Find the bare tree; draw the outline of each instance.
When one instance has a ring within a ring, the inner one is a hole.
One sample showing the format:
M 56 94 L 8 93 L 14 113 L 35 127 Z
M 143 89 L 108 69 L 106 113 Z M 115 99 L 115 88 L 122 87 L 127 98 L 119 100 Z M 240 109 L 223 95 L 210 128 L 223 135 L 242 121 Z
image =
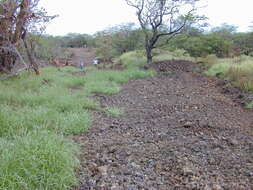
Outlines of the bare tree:
M 198 0 L 125 0 L 128 5 L 133 7 L 137 10 L 136 15 L 137 13 L 138 20 L 143 31 L 145 36 L 145 47 L 147 59 L 147 63 L 152 63 L 152 57 L 153 59 L 152 50 L 155 48 L 158 41 L 161 37 L 167 37 L 167 42 L 176 35 L 180 33 L 188 21 L 194 21 L 194 14 L 196 10 L 195 4 Z

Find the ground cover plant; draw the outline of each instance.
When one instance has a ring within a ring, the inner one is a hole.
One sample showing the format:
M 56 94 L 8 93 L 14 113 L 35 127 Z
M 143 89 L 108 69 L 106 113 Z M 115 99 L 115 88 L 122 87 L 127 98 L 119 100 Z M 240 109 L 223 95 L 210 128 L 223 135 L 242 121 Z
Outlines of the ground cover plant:
M 127 66 L 125 70 L 99 70 L 94 67 L 81 70 L 77 68 L 71 67 L 58 68 L 54 67 L 45 67 L 40 70 L 41 75 L 37 76 L 28 71 L 9 79 L 0 82 L 0 153 L 0 168 L 2 172 L 0 175 L 0 189 L 11 189 L 15 190 L 32 189 L 62 189 L 60 190 L 68 189 L 77 183 L 75 175 L 75 169 L 79 167 L 78 156 L 78 146 L 70 140 L 69 135 L 84 132 L 88 129 L 92 121 L 91 115 L 90 111 L 96 109 L 113 116 L 117 117 L 124 113 L 122 109 L 118 108 L 101 108 L 99 104 L 91 97 L 95 94 L 113 94 L 120 91 L 120 84 L 127 82 L 132 79 L 142 78 L 153 75 L 154 71 L 143 71 L 138 68 L 143 64 L 139 57 L 132 56 L 133 52 L 130 56 L 124 54 L 121 58 L 123 63 Z M 76 72 L 84 72 L 77 76 Z

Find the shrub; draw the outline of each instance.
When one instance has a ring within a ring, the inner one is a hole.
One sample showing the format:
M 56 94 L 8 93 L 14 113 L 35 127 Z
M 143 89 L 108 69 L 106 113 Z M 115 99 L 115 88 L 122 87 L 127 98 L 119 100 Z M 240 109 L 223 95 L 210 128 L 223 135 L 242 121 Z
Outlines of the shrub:
M 207 55 L 207 56 L 201 59 L 201 60 L 204 64 L 205 66 L 210 67 L 217 63 L 218 63 L 218 59 L 216 55 L 214 54 L 210 54 L 212 55 Z
M 216 63 L 218 64 L 214 64 L 207 72 L 204 73 L 207 74 L 209 76 L 225 76 L 225 74 L 229 71 L 230 67 L 230 64 L 228 63 Z
M 192 61 L 193 59 L 185 50 L 179 49 L 175 49 L 174 51 L 162 50 L 159 51 L 159 55 L 158 53 L 154 58 L 155 63 L 156 61 L 173 60 L 187 60 Z

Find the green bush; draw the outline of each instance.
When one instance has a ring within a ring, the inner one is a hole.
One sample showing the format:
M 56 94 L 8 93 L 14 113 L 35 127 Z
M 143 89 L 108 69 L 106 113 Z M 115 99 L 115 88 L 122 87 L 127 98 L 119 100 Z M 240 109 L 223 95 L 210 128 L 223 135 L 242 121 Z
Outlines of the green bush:
M 153 59 L 154 62 L 168 60 L 187 60 L 191 61 L 195 60 L 191 57 L 190 56 L 185 50 L 180 49 L 176 49 L 172 51 L 164 50 L 160 50 L 158 55 L 157 53 L 156 57 L 155 55 Z
M 212 54 L 211 55 L 207 55 L 207 56 L 201 59 L 201 62 L 203 62 L 205 66 L 210 67 L 217 63 L 218 63 L 218 59 L 216 55 Z

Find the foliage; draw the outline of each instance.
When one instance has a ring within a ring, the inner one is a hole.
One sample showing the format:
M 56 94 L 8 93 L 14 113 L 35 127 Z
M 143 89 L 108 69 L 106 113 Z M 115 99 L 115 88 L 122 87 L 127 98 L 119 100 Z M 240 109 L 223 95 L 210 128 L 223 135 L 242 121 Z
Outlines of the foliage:
M 143 41 L 144 41 L 142 33 L 133 23 L 128 23 L 126 24 L 117 25 L 113 27 L 112 27 L 100 32 L 96 33 L 94 39 L 95 37 L 95 44 L 97 48 L 97 55 L 102 58 L 107 59 L 113 57 L 122 55 L 124 53 L 138 49 L 142 48 L 143 46 Z
M 55 38 L 51 36 L 40 35 L 34 34 L 32 34 L 28 36 L 28 40 L 31 45 L 32 43 L 34 47 L 34 51 L 36 58 L 43 60 L 48 60 L 46 61 L 52 60 L 61 56 L 64 55 L 64 49 L 62 48 L 61 47 L 60 41 Z
M 216 55 L 215 54 L 212 54 L 208 55 L 200 60 L 204 63 L 205 66 L 210 67 L 217 63 L 218 63 L 218 59 Z
M 186 50 L 191 56 L 198 57 L 204 57 L 210 54 L 214 54 L 218 56 L 219 57 L 227 57 L 231 51 L 233 43 L 231 39 L 226 39 L 218 36 L 214 34 L 202 34 L 198 36 L 191 36 L 186 34 L 182 34 L 177 37 L 171 41 L 171 43 L 166 47 L 173 50 L 178 48 Z
M 87 34 L 70 33 L 63 37 L 57 37 L 57 38 L 60 42 L 62 47 L 67 47 L 72 48 L 77 47 L 75 48 L 88 47 L 93 47 L 94 45 L 94 41 L 93 37 Z
M 249 32 L 251 33 L 237 33 L 233 35 L 234 47 L 234 48 L 239 50 L 241 54 L 249 55 L 253 55 L 253 32 Z

